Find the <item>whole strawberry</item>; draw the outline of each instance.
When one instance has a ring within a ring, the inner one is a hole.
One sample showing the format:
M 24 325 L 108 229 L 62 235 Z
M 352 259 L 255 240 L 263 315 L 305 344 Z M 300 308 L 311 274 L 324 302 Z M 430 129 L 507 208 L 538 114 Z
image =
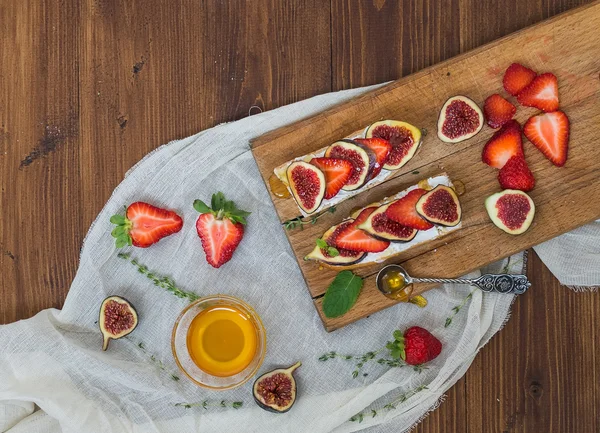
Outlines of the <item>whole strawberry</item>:
M 405 361 L 408 365 L 419 365 L 430 361 L 434 359 L 441 353 L 442 347 L 441 342 L 428 331 L 418 326 L 414 326 L 406 330 L 403 335 L 400 331 L 394 331 L 394 342 L 389 342 L 388 347 L 391 351 L 392 357 L 399 357 Z
M 205 252 L 207 262 L 213 267 L 218 268 L 231 259 L 234 252 L 243 237 L 246 218 L 250 213 L 237 208 L 234 202 L 226 200 L 222 192 L 213 194 L 210 207 L 200 200 L 194 200 L 194 208 L 201 213 L 196 222 L 197 233 L 201 240 L 203 248 Z
M 110 222 L 116 225 L 111 234 L 115 239 L 117 249 L 128 245 L 132 245 L 137 247 L 146 248 L 154 244 L 163 238 L 180 231 L 183 225 L 183 219 L 173 211 L 159 208 L 144 202 L 136 202 L 129 205 L 126 210 L 125 216 L 117 214 L 110 217 Z

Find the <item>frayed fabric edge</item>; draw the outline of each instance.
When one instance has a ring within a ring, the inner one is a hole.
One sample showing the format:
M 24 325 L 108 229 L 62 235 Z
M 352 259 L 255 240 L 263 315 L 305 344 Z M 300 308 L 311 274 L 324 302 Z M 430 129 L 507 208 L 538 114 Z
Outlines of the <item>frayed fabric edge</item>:
M 584 292 L 598 292 L 600 288 L 600 286 L 590 286 L 570 285 L 564 285 L 560 284 L 574 291 L 579 293 Z
M 442 394 L 436 401 L 432 406 L 417 419 L 415 423 L 414 423 L 407 429 L 402 432 L 403 433 L 409 433 L 413 431 L 418 425 L 434 411 L 444 402 L 446 398 L 446 394 Z

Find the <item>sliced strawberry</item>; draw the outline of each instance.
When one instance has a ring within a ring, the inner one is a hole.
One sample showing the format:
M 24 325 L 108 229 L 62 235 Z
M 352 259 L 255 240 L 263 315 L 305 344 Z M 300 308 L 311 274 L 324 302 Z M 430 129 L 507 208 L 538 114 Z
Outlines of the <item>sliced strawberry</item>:
M 512 156 L 499 172 L 498 176 L 498 180 L 502 188 L 505 189 L 520 190 L 526 192 L 532 190 L 535 185 L 535 179 L 524 158 L 520 156 Z
M 381 240 L 373 237 L 364 231 L 357 228 L 357 226 L 367 220 L 368 216 L 376 210 L 376 207 L 371 207 L 363 210 L 354 221 L 338 234 L 334 241 L 335 247 L 354 251 L 377 253 L 384 250 L 389 247 L 390 243 L 389 241 Z
M 516 111 L 516 107 L 500 95 L 498 94 L 493 94 L 486 99 L 484 103 L 484 114 L 489 126 L 493 128 L 499 128 L 507 122 L 512 119 Z
M 427 230 L 433 227 L 434 225 L 420 216 L 416 210 L 416 202 L 428 191 L 418 188 L 409 192 L 408 194 L 394 202 L 389 206 L 385 213 L 388 218 L 398 223 L 408 227 L 420 230 Z
M 181 217 L 172 211 L 159 208 L 144 202 L 135 202 L 128 206 L 125 217 L 121 215 L 115 215 L 111 217 L 110 222 L 118 226 L 112 232 L 112 236 L 116 238 L 116 247 L 120 248 L 128 244 L 133 246 L 145 248 L 150 246 L 165 237 L 180 231 L 183 225 L 183 221 Z
M 536 72 L 517 63 L 512 63 L 507 69 L 504 75 L 503 82 L 504 89 L 513 96 L 517 96 L 523 89 L 531 83 L 536 76 Z
M 310 163 L 320 169 L 324 173 L 325 177 L 326 188 L 324 198 L 326 199 L 330 199 L 336 195 L 348 181 L 353 171 L 353 166 L 350 161 L 341 159 L 320 157 L 321 158 L 313 158 Z
M 557 77 L 551 73 L 545 73 L 538 76 L 525 88 L 518 94 L 517 99 L 522 105 L 527 106 L 534 107 L 546 112 L 551 112 L 557 110 L 559 106 L 558 87 Z
M 197 220 L 196 225 L 197 233 L 201 240 L 203 248 L 205 252 L 207 262 L 213 267 L 218 268 L 230 260 L 234 252 L 242 239 L 246 222 L 246 218 L 250 213 L 237 208 L 235 204 L 231 201 L 226 200 L 223 193 L 219 192 L 212 195 L 211 208 L 200 200 L 194 200 L 194 208 L 201 213 Z
M 483 162 L 495 168 L 502 168 L 509 159 L 513 156 L 523 156 L 523 151 L 520 125 L 517 121 L 512 120 L 507 123 L 491 137 L 484 147 L 482 155 Z
M 353 140 L 366 146 L 374 152 L 376 156 L 376 163 L 371 174 L 370 175 L 370 179 L 375 178 L 382 170 L 386 160 L 388 156 L 392 150 L 392 146 L 390 142 L 382 138 L 373 137 L 375 138 L 358 138 Z
M 551 161 L 557 166 L 563 166 L 567 159 L 568 153 L 569 131 L 570 128 L 568 116 L 560 110 L 555 112 L 542 114 L 531 117 L 525 124 L 524 129 L 525 136 Z

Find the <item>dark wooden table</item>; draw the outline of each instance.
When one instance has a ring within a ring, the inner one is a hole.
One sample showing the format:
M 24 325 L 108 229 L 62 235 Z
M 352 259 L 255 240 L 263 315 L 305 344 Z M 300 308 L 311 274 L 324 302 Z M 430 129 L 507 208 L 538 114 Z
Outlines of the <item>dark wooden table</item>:
M 146 153 L 164 143 L 216 125 L 323 93 L 396 79 L 581 4 L 579 0 L 451 0 L 445 1 L 323 0 L 214 0 L 210 1 L 90 0 L 5 0 L 0 3 L 0 207 L 0 324 L 26 318 L 47 307 L 61 307 L 77 268 L 79 249 L 89 226 L 127 170 Z M 418 432 L 564 432 L 591 433 L 600 431 L 600 332 L 593 319 L 600 318 L 600 301 L 594 293 L 577 294 L 561 286 L 533 253 L 527 271 L 535 287 L 515 302 L 509 323 L 479 354 L 466 375 L 448 393 L 446 401 L 417 427 Z

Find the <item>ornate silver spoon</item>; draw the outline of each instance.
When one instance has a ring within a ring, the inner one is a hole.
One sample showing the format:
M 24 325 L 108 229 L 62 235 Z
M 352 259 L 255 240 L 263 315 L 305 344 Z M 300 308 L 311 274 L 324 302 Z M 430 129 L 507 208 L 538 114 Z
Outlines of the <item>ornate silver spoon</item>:
M 377 275 L 376 280 L 377 287 L 384 295 L 388 296 L 413 283 L 438 283 L 465 284 L 477 287 L 486 292 L 495 292 L 507 294 L 523 294 L 531 285 L 525 275 L 511 274 L 486 274 L 474 279 L 417 278 L 411 277 L 403 267 L 395 264 L 391 264 L 382 268 Z M 404 280 L 404 284 L 399 288 L 389 289 L 382 278 L 391 271 L 396 271 Z

